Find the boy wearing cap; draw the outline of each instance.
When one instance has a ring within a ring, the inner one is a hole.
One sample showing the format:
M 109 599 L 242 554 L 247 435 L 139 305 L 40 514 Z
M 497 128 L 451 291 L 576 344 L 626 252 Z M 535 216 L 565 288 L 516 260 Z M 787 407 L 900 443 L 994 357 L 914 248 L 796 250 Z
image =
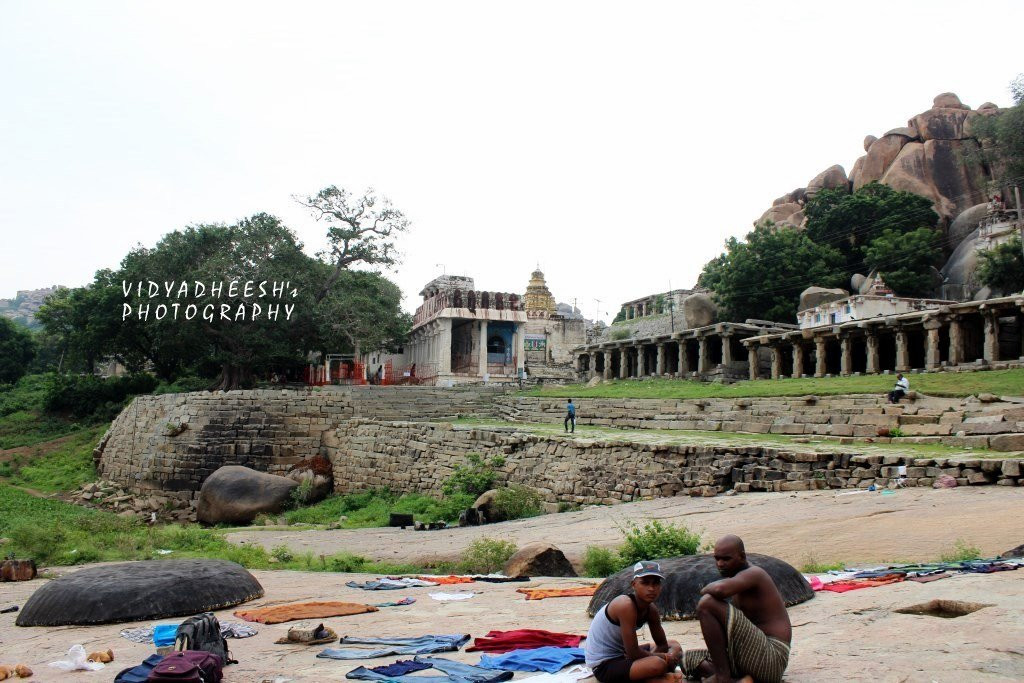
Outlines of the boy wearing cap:
M 681 660 L 682 650 L 678 642 L 668 641 L 660 621 L 660 615 L 654 603 L 661 593 L 664 576 L 657 562 L 643 561 L 633 566 L 632 593 L 616 597 L 598 611 L 591 624 L 585 643 L 586 664 L 600 683 L 624 683 L 649 679 L 674 680 L 666 675 L 677 667 Z M 654 642 L 639 646 L 636 634 L 645 625 L 649 627 Z

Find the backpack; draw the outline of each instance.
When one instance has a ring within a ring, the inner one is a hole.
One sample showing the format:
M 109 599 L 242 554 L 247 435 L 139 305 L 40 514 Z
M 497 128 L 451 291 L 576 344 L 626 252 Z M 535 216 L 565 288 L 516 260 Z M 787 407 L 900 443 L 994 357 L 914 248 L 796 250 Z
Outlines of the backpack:
M 226 639 L 221 634 L 219 622 L 212 613 L 207 612 L 201 615 L 188 618 L 177 627 L 174 645 L 174 651 L 205 651 L 216 655 L 220 658 L 222 666 L 235 661 L 230 658 Z
M 150 656 L 141 663 L 135 666 L 124 669 L 118 673 L 114 680 L 114 683 L 146 683 L 149 674 L 158 663 L 164 658 L 163 655 L 155 654 Z
M 222 660 L 218 655 L 202 650 L 186 650 L 167 655 L 155 666 L 146 679 L 147 683 L 221 683 L 223 676 L 222 670 L 223 664 Z

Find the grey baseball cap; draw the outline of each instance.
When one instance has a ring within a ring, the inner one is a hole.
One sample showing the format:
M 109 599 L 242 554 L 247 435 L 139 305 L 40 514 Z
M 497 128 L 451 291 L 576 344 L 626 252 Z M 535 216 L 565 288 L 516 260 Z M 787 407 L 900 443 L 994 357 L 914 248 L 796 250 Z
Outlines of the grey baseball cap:
M 633 579 L 635 579 L 647 576 L 656 576 L 664 580 L 665 578 L 658 563 L 653 561 L 643 561 L 636 563 L 633 567 Z

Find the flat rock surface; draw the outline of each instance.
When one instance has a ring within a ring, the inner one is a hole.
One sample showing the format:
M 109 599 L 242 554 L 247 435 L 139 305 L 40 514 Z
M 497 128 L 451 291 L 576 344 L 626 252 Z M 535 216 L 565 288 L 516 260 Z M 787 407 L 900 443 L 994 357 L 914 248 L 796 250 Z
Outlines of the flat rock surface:
M 860 563 L 932 561 L 951 549 L 958 538 L 980 549 L 984 556 L 995 556 L 1024 542 L 1020 521 L 1024 516 L 1024 490 L 1020 487 L 985 486 L 939 490 L 920 488 L 899 489 L 890 493 L 837 491 L 785 493 L 751 493 L 709 498 L 671 497 L 611 506 L 595 506 L 581 510 L 485 526 L 426 531 L 379 528 L 343 530 L 250 530 L 228 533 L 230 541 L 259 543 L 269 550 L 282 543 L 299 552 L 331 553 L 350 552 L 380 561 L 403 563 L 457 558 L 471 542 L 484 536 L 511 540 L 519 547 L 538 541 L 554 542 L 577 568 L 588 545 L 617 546 L 623 539 L 618 527 L 653 519 L 682 524 L 703 533 L 707 541 L 732 532 L 745 539 L 749 551 L 774 556 L 798 568 L 810 561 Z
M 824 593 L 789 610 L 794 629 L 793 655 L 785 680 L 795 683 L 827 680 L 932 682 L 977 681 L 1016 681 L 1024 676 L 1024 570 L 997 574 L 959 576 L 927 584 L 904 583 L 840 594 Z M 416 588 L 405 591 L 368 592 L 345 587 L 345 581 L 373 578 L 368 575 L 266 571 L 254 573 L 267 591 L 264 598 L 245 604 L 248 608 L 301 600 L 390 601 L 409 595 L 418 601 L 407 607 L 380 608 L 380 612 L 323 620 L 341 635 L 405 636 L 465 632 L 478 637 L 490 629 L 539 628 L 563 632 L 585 633 L 589 624 L 586 597 L 526 601 L 514 590 L 521 586 L 562 587 L 581 585 L 582 579 L 536 579 L 527 584 L 465 584 L 438 589 Z M 119 629 L 148 623 L 93 626 L 19 628 L 14 625 L 15 614 L 0 614 L 0 661 L 8 665 L 23 661 L 36 671 L 31 681 L 108 681 L 123 667 L 142 661 L 153 649 L 118 637 Z M 275 645 L 294 622 L 270 626 L 256 624 L 257 636 L 229 642 L 233 656 L 241 662 L 226 669 L 226 683 L 281 679 L 295 681 L 344 681 L 344 674 L 358 665 L 374 666 L 394 662 L 396 657 L 347 662 L 315 659 L 322 646 Z M 116 659 L 102 671 L 65 673 L 47 666 L 78 642 L 88 651 L 112 648 Z M 987 603 L 993 606 L 956 619 L 896 614 L 893 610 L 934 599 L 947 599 Z M 694 621 L 666 622 L 666 633 L 687 647 L 700 646 L 699 627 Z M 44 580 L 2 585 L 0 602 L 21 604 Z M 472 590 L 478 594 L 466 601 L 442 603 L 428 597 L 430 590 Z M 476 664 L 480 653 L 452 653 L 452 659 Z M 221 610 L 218 619 L 236 621 L 229 610 Z M 650 640 L 646 628 L 640 638 Z

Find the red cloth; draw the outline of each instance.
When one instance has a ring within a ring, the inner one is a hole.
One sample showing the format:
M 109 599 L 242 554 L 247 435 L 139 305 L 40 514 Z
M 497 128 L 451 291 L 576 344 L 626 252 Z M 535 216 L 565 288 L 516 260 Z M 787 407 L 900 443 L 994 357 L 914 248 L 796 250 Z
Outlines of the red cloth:
M 823 585 L 822 590 L 839 593 L 843 593 L 848 591 L 879 586 L 904 581 L 905 575 L 901 574 L 890 574 L 881 577 L 870 579 L 858 579 L 839 581 Z
M 533 649 L 545 646 L 568 647 L 578 647 L 585 636 L 534 629 L 521 629 L 509 631 L 490 631 L 483 637 L 475 638 L 472 646 L 465 651 L 481 651 L 497 653 L 502 653 L 518 649 Z

